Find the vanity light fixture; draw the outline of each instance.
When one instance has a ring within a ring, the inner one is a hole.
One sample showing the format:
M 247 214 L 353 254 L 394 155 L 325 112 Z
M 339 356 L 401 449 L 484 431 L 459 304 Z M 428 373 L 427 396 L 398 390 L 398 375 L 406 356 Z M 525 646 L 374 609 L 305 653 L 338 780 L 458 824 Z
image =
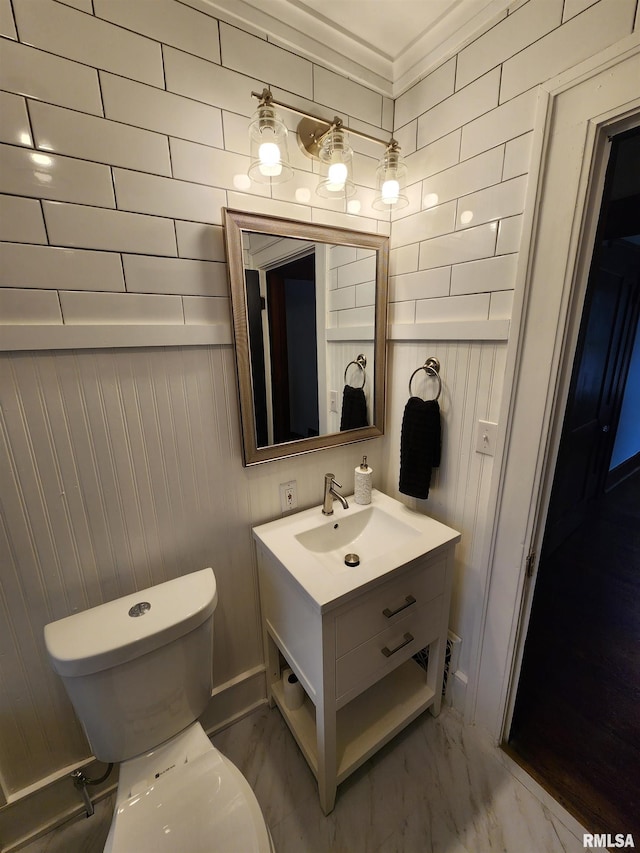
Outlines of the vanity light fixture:
M 283 121 L 277 113 L 269 90 L 265 89 L 260 97 L 260 103 L 249 128 L 250 144 L 250 165 L 248 173 L 251 180 L 261 183 L 280 183 L 290 179 L 293 175 L 293 170 L 289 162 L 288 147 L 287 143 L 288 131 Z
M 259 182 L 283 182 L 294 175 L 286 153 L 287 130 L 274 108 L 278 107 L 301 116 L 297 129 L 298 142 L 303 153 L 322 164 L 322 177 L 316 189 L 317 194 L 324 198 L 349 200 L 355 194 L 356 188 L 352 178 L 353 149 L 349 143 L 349 134 L 386 147 L 376 173 L 376 196 L 372 204 L 375 209 L 383 211 L 404 208 L 409 202 L 405 194 L 407 171 L 398 143 L 392 138 L 388 143 L 358 130 L 345 128 L 341 119 L 337 116 L 331 121 L 320 118 L 290 105 L 274 100 L 270 90 L 266 87 L 262 93 L 250 93 L 261 102 L 249 129 L 251 148 L 250 178 Z

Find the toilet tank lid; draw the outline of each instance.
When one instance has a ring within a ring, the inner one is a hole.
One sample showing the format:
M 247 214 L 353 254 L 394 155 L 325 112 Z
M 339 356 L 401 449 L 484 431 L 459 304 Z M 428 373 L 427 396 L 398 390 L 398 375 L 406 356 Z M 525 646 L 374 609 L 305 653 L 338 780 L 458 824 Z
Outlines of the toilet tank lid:
M 88 675 L 126 662 L 156 649 L 186 634 L 200 625 L 213 613 L 217 603 L 216 581 L 212 568 L 207 568 L 157 585 L 72 615 L 46 625 L 44 629 L 45 644 L 54 669 L 58 674 L 69 677 Z

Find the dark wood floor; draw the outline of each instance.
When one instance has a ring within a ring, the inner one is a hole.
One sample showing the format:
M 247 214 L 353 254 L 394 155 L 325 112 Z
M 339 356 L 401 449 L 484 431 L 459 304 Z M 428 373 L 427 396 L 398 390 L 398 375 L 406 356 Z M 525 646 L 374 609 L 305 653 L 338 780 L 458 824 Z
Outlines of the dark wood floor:
M 636 846 L 640 841 L 640 471 L 614 488 L 596 506 L 589 520 L 551 555 L 541 559 L 512 728 L 507 751 L 592 832 L 633 833 Z

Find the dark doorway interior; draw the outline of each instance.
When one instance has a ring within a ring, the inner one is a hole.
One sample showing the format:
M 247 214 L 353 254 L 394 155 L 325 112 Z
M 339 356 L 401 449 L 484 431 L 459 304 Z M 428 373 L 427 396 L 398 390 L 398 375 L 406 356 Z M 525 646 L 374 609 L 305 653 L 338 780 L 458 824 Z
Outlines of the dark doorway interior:
M 638 129 L 613 139 L 598 230 L 557 461 L 511 729 L 506 750 L 592 832 L 630 833 L 640 839 L 640 452 L 630 455 L 614 476 L 608 471 L 627 386 L 640 305 L 640 133 Z M 634 415 L 640 436 L 640 410 Z
M 267 298 L 271 347 L 271 358 L 274 443 L 280 443 L 319 435 L 316 309 L 315 259 L 312 253 L 267 272 Z

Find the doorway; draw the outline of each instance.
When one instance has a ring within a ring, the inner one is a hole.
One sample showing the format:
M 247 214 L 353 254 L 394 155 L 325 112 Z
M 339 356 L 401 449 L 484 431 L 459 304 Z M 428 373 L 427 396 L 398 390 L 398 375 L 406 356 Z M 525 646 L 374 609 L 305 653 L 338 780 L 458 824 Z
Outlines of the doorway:
M 273 442 L 277 443 L 317 436 L 319 431 L 316 307 L 315 255 L 312 253 L 267 271 L 267 305 L 271 351 L 271 378 L 273 413 Z
M 632 832 L 640 838 L 640 574 L 640 410 L 631 411 L 632 437 L 630 453 L 610 471 L 618 425 L 636 391 L 634 359 L 638 359 L 638 316 L 640 309 L 640 128 L 613 138 L 594 250 L 559 447 L 511 727 L 505 749 L 592 832 Z

